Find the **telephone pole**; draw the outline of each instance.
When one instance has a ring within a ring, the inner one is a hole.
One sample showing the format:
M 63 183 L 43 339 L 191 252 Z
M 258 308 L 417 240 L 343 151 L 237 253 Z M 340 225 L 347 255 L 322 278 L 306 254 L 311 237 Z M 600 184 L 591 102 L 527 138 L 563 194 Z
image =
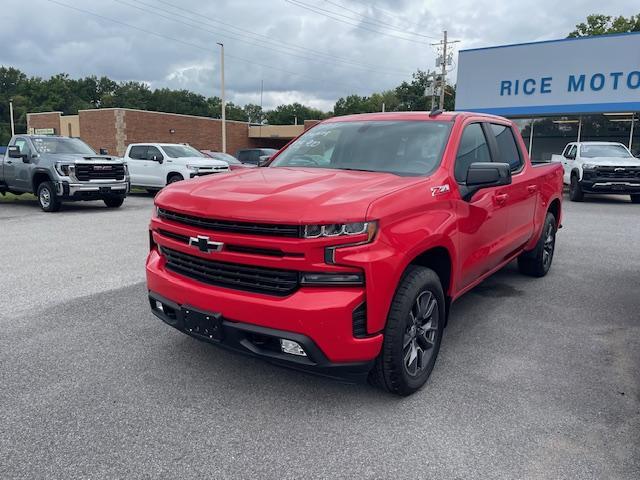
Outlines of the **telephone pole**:
M 14 116 L 13 111 L 13 101 L 11 98 L 9 101 L 10 118 L 11 134 L 13 137 L 15 134 Z
M 451 64 L 452 53 L 450 53 L 448 48 L 449 44 L 456 43 L 460 40 L 449 41 L 446 29 L 443 33 L 443 40 L 439 42 L 431 45 L 438 46 L 442 46 L 442 55 L 438 59 L 437 66 L 441 66 L 441 80 L 440 89 L 439 108 L 444 110 L 444 103 L 446 86 L 446 82 L 447 66 Z

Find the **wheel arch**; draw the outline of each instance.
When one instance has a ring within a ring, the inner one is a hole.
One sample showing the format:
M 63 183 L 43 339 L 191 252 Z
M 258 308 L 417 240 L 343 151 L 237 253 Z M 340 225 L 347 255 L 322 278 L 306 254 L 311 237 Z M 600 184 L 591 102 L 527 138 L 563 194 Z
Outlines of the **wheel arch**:
M 182 178 L 184 181 L 185 177 L 181 172 L 175 171 L 171 170 L 173 171 L 168 172 L 165 179 L 165 183 L 167 184 L 169 183 L 169 179 L 173 176 L 178 176 Z
M 47 171 L 41 170 L 36 170 L 32 178 L 32 190 L 34 194 L 37 193 L 38 186 L 42 183 L 48 181 L 52 181 L 51 177 Z

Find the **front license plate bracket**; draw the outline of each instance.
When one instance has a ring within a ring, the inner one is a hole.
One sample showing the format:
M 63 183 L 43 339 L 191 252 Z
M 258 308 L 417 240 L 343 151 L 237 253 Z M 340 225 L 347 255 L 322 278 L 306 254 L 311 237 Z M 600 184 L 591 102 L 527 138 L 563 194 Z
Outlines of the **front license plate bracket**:
M 183 308 L 184 327 L 185 331 L 191 334 L 210 340 L 222 340 L 222 316 L 218 313 L 211 313 L 201 312 L 188 307 Z

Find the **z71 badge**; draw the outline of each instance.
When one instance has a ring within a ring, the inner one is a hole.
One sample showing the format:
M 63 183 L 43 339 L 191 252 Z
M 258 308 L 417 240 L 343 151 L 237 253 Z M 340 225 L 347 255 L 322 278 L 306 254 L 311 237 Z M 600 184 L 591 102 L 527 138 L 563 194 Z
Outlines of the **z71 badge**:
M 450 188 L 449 184 L 444 184 L 446 185 L 434 186 L 436 187 L 431 187 L 431 192 L 433 197 L 440 195 L 450 192 Z

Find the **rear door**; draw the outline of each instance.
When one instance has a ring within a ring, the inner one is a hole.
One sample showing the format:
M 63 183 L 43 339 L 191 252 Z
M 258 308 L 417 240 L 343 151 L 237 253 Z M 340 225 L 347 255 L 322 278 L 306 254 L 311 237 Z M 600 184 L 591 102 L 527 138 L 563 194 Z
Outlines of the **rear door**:
M 497 267 L 507 255 L 508 214 L 505 199 L 505 186 L 482 189 L 477 192 L 468 200 L 460 199 L 457 206 L 459 234 L 458 238 L 460 259 L 458 281 L 458 291 L 463 289 L 485 274 Z M 490 128 L 479 121 L 465 125 L 461 138 L 454 166 L 454 176 L 457 183 L 464 186 L 468 169 L 471 163 L 493 161 L 489 141 L 491 133 Z
M 522 247 L 533 236 L 535 210 L 538 197 L 538 186 L 536 182 L 535 173 L 531 168 L 527 169 L 525 163 L 525 156 L 518 146 L 515 134 L 510 126 L 494 123 L 489 124 L 492 140 L 492 146 L 495 151 L 493 155 L 495 161 L 510 164 L 512 179 L 511 185 L 502 187 L 502 191 L 506 195 L 505 206 L 508 213 L 508 232 L 507 236 L 508 246 L 507 251 L 509 255 Z
M 141 186 L 153 186 L 151 179 L 152 162 L 147 159 L 147 155 L 148 145 L 136 145 L 131 146 L 127 157 L 127 162 L 130 175 L 131 184 Z

